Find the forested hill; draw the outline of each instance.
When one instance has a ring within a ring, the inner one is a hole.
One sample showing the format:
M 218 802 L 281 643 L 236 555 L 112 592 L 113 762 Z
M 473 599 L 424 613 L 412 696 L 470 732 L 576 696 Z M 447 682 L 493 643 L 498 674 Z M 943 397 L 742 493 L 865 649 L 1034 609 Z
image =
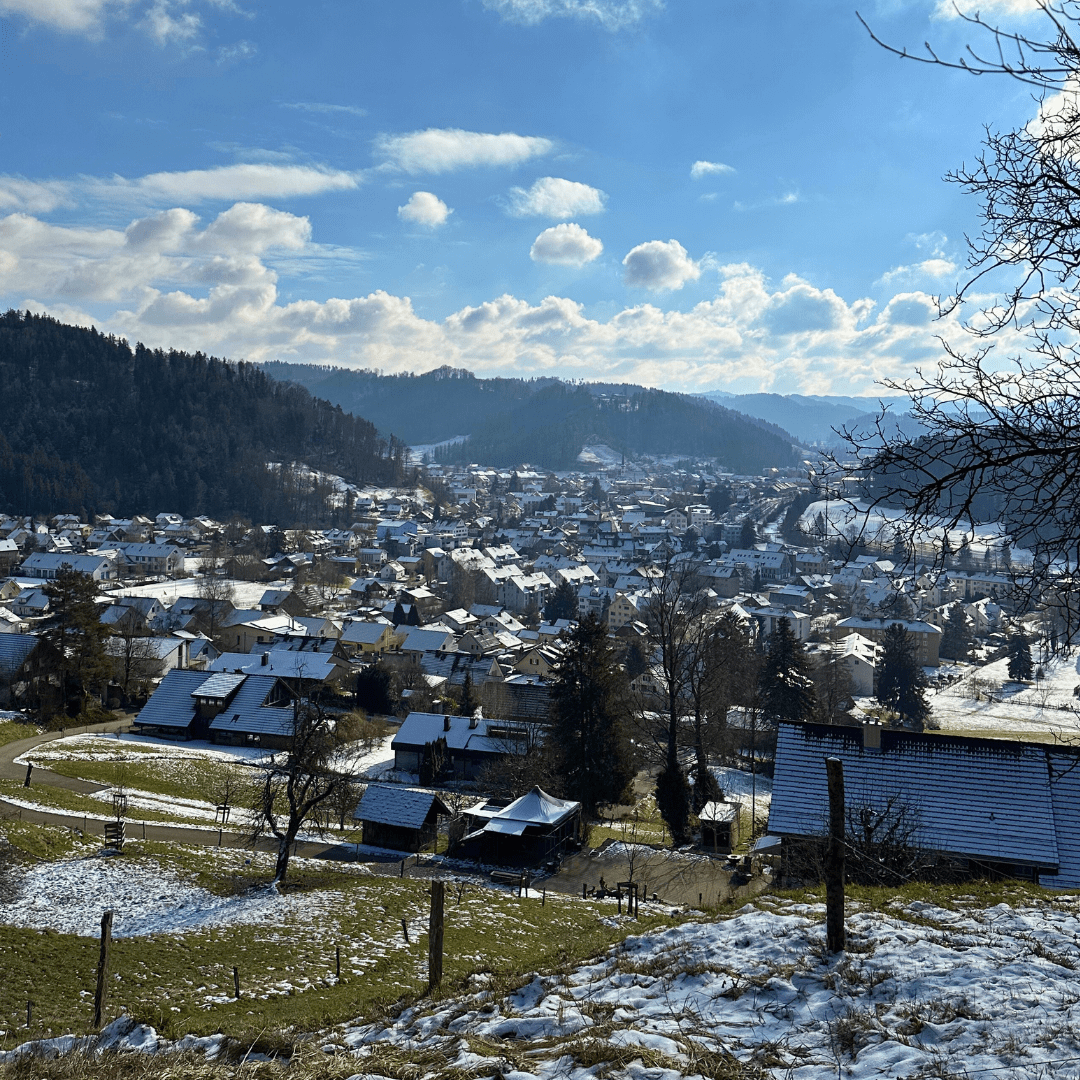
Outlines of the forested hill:
M 410 445 L 435 443 L 466 435 L 466 443 L 446 448 L 440 455 L 450 460 L 477 461 L 496 466 L 511 466 L 525 462 L 552 469 L 571 468 L 584 445 L 600 442 L 626 454 L 713 456 L 738 472 L 758 472 L 764 467 L 793 464 L 792 437 L 773 424 L 750 418 L 702 398 L 621 384 L 568 384 L 556 379 L 479 379 L 467 371 L 445 367 L 422 375 L 380 375 L 374 372 L 270 362 L 263 369 L 276 378 L 294 381 L 351 411 L 367 416 L 384 432 L 390 431 Z
M 153 350 L 42 316 L 10 311 L 0 317 L 0 377 L 4 408 L 0 432 L 0 511 L 19 514 L 68 512 L 129 514 L 168 511 L 190 516 L 203 513 L 222 519 L 238 513 L 259 522 L 286 524 L 327 520 L 326 491 L 299 482 L 291 470 L 268 470 L 269 462 L 300 462 L 356 482 L 391 482 L 399 478 L 400 453 L 381 439 L 373 423 L 352 416 L 300 387 L 273 380 L 255 366 L 180 352 Z

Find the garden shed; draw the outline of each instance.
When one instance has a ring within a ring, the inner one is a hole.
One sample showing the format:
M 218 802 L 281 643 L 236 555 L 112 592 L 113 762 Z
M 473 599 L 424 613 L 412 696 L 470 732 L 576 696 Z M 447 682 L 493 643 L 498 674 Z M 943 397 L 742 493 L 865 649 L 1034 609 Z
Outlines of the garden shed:
M 451 816 L 451 811 L 437 794 L 422 789 L 385 784 L 371 784 L 367 788 L 353 817 L 362 822 L 362 841 L 367 845 L 414 853 L 435 845 L 437 837 L 439 816 Z

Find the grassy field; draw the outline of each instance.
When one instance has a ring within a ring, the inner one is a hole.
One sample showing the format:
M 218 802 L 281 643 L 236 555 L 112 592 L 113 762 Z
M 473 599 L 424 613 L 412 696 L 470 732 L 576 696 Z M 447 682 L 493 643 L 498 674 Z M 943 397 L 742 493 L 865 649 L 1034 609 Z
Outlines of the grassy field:
M 43 729 L 33 724 L 4 719 L 0 724 L 0 746 L 23 739 L 32 737 L 41 733 Z
M 289 892 L 305 895 L 298 914 L 277 925 L 244 925 L 113 941 L 109 1016 L 126 1013 L 170 1036 L 224 1032 L 250 1042 L 290 1042 L 290 1034 L 314 1030 L 358 1016 L 375 1016 L 426 991 L 427 882 L 350 874 L 309 864 L 298 866 Z M 667 923 L 656 916 L 622 928 L 611 925 L 608 909 L 557 896 L 521 898 L 489 889 L 450 885 L 447 891 L 444 986 L 453 989 L 481 970 L 506 978 L 537 969 L 557 969 L 580 962 L 629 932 Z M 95 939 L 9 926 L 0 929 L 0 1045 L 6 1048 L 28 1038 L 89 1031 L 98 947 Z M 272 873 L 269 860 L 257 855 L 246 865 L 238 855 L 211 857 L 211 852 L 131 844 L 122 859 L 160 865 L 178 876 L 224 895 L 265 885 Z M 233 999 L 232 967 L 239 969 L 242 997 Z M 31 1029 L 25 1027 L 27 1000 L 34 1002 Z M 341 948 L 341 980 L 335 976 L 335 948 Z M 401 919 L 410 925 L 410 944 L 403 939 Z M 11 837 L 25 847 L 28 837 Z

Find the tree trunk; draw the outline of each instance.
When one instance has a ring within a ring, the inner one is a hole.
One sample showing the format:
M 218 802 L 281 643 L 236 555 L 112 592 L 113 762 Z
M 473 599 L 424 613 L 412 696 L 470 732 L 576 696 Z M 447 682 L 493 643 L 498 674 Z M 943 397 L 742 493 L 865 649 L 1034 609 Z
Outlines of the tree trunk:
M 300 822 L 290 823 L 285 833 L 279 840 L 279 845 L 275 870 L 274 885 L 284 885 L 292 853 L 292 849 L 300 826 Z

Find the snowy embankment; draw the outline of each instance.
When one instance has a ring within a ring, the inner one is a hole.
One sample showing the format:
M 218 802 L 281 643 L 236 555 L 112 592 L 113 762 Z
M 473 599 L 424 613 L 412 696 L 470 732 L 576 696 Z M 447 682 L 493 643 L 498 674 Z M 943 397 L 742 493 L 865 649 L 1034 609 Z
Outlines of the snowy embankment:
M 1008 679 L 1008 659 L 1002 659 L 981 667 L 968 668 L 960 679 L 931 696 L 932 717 L 942 730 L 986 731 L 1073 736 L 1080 732 L 1080 700 L 1073 692 L 1080 684 L 1080 659 L 1059 657 L 1048 660 L 1040 666 L 1044 677 L 1029 683 L 1017 683 Z
M 598 1074 L 620 1077 L 740 1076 L 739 1063 L 778 1080 L 817 1080 L 821 1077 L 992 1076 L 1005 1080 L 1073 1076 L 1080 1058 L 1080 1000 L 1074 971 L 1080 962 L 1080 929 L 1074 896 L 1041 903 L 953 911 L 918 901 L 896 901 L 884 912 L 850 907 L 848 954 L 833 958 L 824 951 L 823 907 L 765 898 L 724 922 L 687 924 L 625 940 L 600 959 L 564 975 L 536 976 L 512 994 L 497 994 L 488 975 L 474 975 L 470 991 L 412 1007 L 388 1023 L 350 1025 L 318 1035 L 325 1048 L 356 1055 L 357 1074 L 390 1075 L 404 1058 L 416 1077 L 438 1077 L 453 1069 L 465 1076 L 512 1075 L 516 1080 L 594 1077 Z M 114 1049 L 169 1050 L 152 1029 L 121 1023 L 103 1033 L 104 1043 Z M 55 1040 L 37 1049 L 64 1049 L 71 1040 Z M 203 1039 L 202 1046 L 215 1051 L 219 1043 Z

